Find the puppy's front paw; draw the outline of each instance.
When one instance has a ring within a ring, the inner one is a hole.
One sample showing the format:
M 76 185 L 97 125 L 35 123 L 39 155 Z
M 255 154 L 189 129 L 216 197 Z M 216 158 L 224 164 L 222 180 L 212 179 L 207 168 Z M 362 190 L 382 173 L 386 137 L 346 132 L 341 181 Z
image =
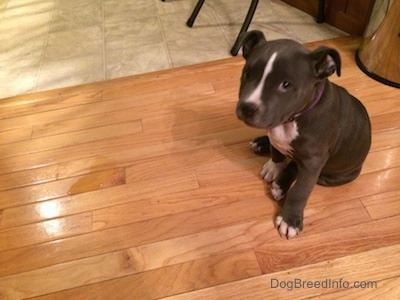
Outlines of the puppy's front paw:
M 260 171 L 260 175 L 266 182 L 271 182 L 277 179 L 278 177 L 286 167 L 286 161 L 281 162 L 277 163 L 273 162 L 271 158 L 263 167 L 261 173 Z
M 298 227 L 292 226 L 289 224 L 287 224 L 291 222 L 286 222 L 282 216 L 277 216 L 277 217 L 275 221 L 275 226 L 282 237 L 283 235 L 289 239 L 294 237 L 298 235 L 301 229 Z

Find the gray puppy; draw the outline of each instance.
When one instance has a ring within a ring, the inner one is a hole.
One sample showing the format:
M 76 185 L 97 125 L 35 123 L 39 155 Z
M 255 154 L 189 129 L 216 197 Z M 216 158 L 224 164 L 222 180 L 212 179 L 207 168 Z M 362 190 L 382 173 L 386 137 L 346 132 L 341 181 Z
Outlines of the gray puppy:
M 289 238 L 296 236 L 303 228 L 303 212 L 307 201 L 316 183 L 328 186 L 334 186 L 350 182 L 358 176 L 371 144 L 371 127 L 367 111 L 360 101 L 351 95 L 343 88 L 329 81 L 328 77 L 336 72 L 340 76 L 341 61 L 339 53 L 334 49 L 322 46 L 311 52 L 300 44 L 292 40 L 283 39 L 268 42 L 261 31 L 249 31 L 243 36 L 242 43 L 243 55 L 246 61 L 242 74 L 238 101 L 236 112 L 238 118 L 253 127 L 266 129 L 267 135 L 253 141 L 252 148 L 258 153 L 270 151 L 271 158 L 263 167 L 261 175 L 267 182 L 271 182 L 271 192 L 276 200 L 285 199 L 282 209 L 275 222 L 280 234 Z

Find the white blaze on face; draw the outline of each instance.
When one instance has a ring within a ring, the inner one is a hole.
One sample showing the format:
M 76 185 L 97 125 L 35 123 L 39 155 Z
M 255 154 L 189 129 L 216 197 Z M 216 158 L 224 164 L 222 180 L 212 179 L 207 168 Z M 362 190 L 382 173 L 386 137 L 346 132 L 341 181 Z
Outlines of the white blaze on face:
M 276 58 L 278 52 L 274 52 L 268 61 L 265 67 L 262 78 L 261 79 L 256 88 L 245 101 L 247 103 L 252 103 L 257 105 L 257 106 L 261 105 L 262 101 L 261 100 L 262 93 L 267 76 L 271 73 L 273 68 L 273 64 Z

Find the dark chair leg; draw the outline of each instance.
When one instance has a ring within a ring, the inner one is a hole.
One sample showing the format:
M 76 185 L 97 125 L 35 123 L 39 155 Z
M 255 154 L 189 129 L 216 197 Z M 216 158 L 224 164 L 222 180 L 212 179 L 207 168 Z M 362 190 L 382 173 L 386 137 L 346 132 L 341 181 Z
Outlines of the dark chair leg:
M 325 2 L 325 0 L 320 0 L 318 1 L 318 5 L 317 20 L 316 18 L 317 23 L 323 23 L 324 21 Z
M 240 41 L 242 33 L 247 31 L 248 28 L 251 22 L 258 4 L 259 0 L 252 0 L 250 6 L 243 24 L 239 33 L 233 46 L 232 47 L 230 52 L 232 56 L 236 56 L 240 48 Z
M 199 0 L 195 7 L 195 8 L 186 23 L 188 27 L 192 27 L 197 16 L 204 3 L 205 0 Z
M 235 42 L 230 52 L 232 56 L 236 56 L 240 48 L 240 40 L 241 34 L 247 30 L 251 22 L 258 4 L 259 0 L 252 0 L 250 6 L 243 24 Z M 186 23 L 188 27 L 192 27 L 197 16 L 204 3 L 205 0 L 199 0 L 197 3 L 195 8 L 190 17 L 187 21 L 187 23 Z
M 231 49 L 230 52 L 232 56 L 236 56 L 240 48 L 240 39 L 243 32 L 246 32 L 251 22 L 258 4 L 259 0 L 252 0 L 250 6 L 243 24 L 234 44 Z M 186 23 L 188 27 L 192 27 L 199 12 L 203 5 L 205 0 L 199 0 L 196 5 L 191 15 Z M 325 21 L 324 20 L 325 0 L 318 0 L 318 6 L 317 23 L 321 23 Z M 164 1 L 166 0 L 161 0 Z

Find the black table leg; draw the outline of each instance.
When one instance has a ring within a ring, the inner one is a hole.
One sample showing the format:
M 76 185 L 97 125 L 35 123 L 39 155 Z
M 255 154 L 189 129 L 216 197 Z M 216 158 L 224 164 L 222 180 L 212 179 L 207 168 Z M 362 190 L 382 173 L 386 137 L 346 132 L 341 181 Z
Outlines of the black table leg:
M 318 3 L 318 4 L 317 21 L 316 19 L 317 23 L 323 23 L 324 21 L 324 16 L 325 4 L 325 0 L 319 0 Z
M 189 18 L 186 23 L 188 27 L 192 27 L 197 16 L 204 3 L 205 0 L 199 0 L 194 9 L 190 17 Z
M 233 46 L 232 47 L 230 52 L 232 56 L 236 56 L 241 46 L 240 41 L 242 33 L 247 31 L 248 28 L 251 22 L 258 4 L 259 0 L 252 0 L 247 14 L 241 29 L 239 33 Z
M 236 56 L 240 48 L 240 43 L 241 33 L 246 32 L 251 22 L 258 4 L 259 0 L 252 0 L 250 6 L 243 24 L 234 44 L 232 47 L 230 52 L 232 56 Z M 192 27 L 199 12 L 203 5 L 205 0 L 199 0 L 196 5 L 191 15 L 187 21 L 186 23 L 188 27 Z

